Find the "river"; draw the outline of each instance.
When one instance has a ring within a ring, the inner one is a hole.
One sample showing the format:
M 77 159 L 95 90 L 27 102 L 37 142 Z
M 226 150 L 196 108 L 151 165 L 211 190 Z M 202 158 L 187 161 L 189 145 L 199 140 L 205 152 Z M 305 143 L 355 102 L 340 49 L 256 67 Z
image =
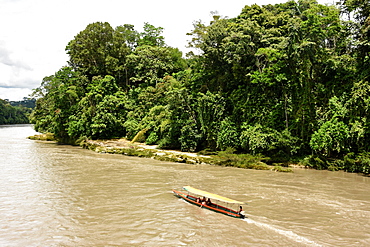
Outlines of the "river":
M 77 147 L 29 140 L 25 138 L 36 133 L 30 125 L 0 126 L 0 246 L 370 246 L 370 178 L 357 174 L 348 173 L 297 169 L 292 173 L 282 173 L 203 165 L 193 165 L 165 162 L 149 159 L 97 153 Z M 189 185 L 249 203 L 244 207 L 247 218 L 243 220 L 233 218 L 191 205 L 175 197 L 170 190 L 180 188 L 185 185 Z

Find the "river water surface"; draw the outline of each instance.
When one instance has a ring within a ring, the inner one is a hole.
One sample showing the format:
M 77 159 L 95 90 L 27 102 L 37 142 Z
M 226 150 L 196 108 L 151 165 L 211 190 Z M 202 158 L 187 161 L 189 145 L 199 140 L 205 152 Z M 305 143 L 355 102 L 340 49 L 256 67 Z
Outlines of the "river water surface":
M 77 147 L 28 140 L 26 137 L 36 133 L 30 125 L 16 125 L 14 126 L 0 126 L 0 246 L 370 246 L 370 178 L 356 174 L 298 169 L 293 173 L 281 173 L 220 167 L 207 165 L 188 165 L 120 155 L 100 154 Z M 248 218 L 241 220 L 196 207 L 177 198 L 170 192 L 174 188 L 181 188 L 184 184 L 250 203 L 244 208 Z

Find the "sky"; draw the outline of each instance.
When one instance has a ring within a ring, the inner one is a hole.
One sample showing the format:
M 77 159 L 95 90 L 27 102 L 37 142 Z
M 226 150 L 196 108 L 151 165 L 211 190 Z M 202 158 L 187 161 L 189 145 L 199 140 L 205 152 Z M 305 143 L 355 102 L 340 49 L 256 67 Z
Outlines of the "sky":
M 219 15 L 232 18 L 238 16 L 245 5 L 251 5 L 255 3 L 259 5 L 273 4 L 286 2 L 288 0 L 188 0 L 184 1 L 168 0 L 68 0 L 0 0 L 0 99 L 7 99 L 13 101 L 17 101 L 29 96 L 34 88 L 40 87 L 43 77 L 55 74 L 61 67 L 66 66 L 69 58 L 65 51 L 65 47 L 77 34 L 85 29 L 88 24 L 96 22 L 108 22 L 114 28 L 120 25 L 133 24 L 136 31 L 141 31 L 145 21 L 155 26 L 164 28 L 163 34 L 167 45 L 178 48 L 185 53 L 189 51 L 186 46 L 191 37 L 185 35 L 192 30 L 194 21 L 201 21 L 207 25 L 212 19 L 211 12 L 217 11 Z M 332 3 L 334 0 L 323 0 L 318 3 Z

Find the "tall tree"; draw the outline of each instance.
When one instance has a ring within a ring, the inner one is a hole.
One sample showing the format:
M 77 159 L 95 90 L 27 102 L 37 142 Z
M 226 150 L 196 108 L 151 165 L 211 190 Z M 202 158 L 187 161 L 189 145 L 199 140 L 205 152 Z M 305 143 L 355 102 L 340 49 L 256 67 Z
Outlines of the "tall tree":
M 186 63 L 182 57 L 182 53 L 176 48 L 167 47 L 151 46 L 146 45 L 137 47 L 133 53 L 127 56 L 127 65 L 132 75 L 130 79 L 132 85 L 137 85 L 146 86 L 150 85 L 152 86 L 162 81 L 163 77 L 167 74 L 172 75 L 170 74 L 175 73 L 185 69 Z
M 121 26 L 118 27 L 114 30 L 109 23 L 96 22 L 88 25 L 85 30 L 76 35 L 74 39 L 69 42 L 66 48 L 67 53 L 70 57 L 69 63 L 71 67 L 87 76 L 90 80 L 95 76 L 101 76 L 110 75 L 114 76 L 123 83 L 127 80 L 125 67 L 126 57 L 131 51 L 132 46 L 134 46 L 136 42 L 137 36 L 131 25 Z
M 370 80 L 370 2 L 367 0 L 342 0 L 341 3 L 345 13 L 347 13 L 349 17 L 354 16 L 357 25 L 354 26 L 354 35 L 356 39 L 357 43 L 355 44 L 357 49 L 358 60 L 360 80 Z
M 78 115 L 77 110 L 77 104 L 81 99 L 85 91 L 87 83 L 87 79 L 78 72 L 73 71 L 72 67 L 64 67 L 57 72 L 52 76 L 45 77 L 40 87 L 34 91 L 34 97 L 38 98 L 36 102 L 36 106 L 30 117 L 32 123 L 34 123 L 35 130 L 41 132 L 49 132 L 54 133 L 56 137 L 63 141 L 68 142 L 72 140 L 68 134 L 67 125 L 70 115 Z
M 144 31 L 141 33 L 140 34 L 140 38 L 138 44 L 140 46 L 144 45 L 153 46 L 165 46 L 165 43 L 164 38 L 162 35 L 162 33 L 164 29 L 161 27 L 156 27 L 146 22 L 143 27 Z

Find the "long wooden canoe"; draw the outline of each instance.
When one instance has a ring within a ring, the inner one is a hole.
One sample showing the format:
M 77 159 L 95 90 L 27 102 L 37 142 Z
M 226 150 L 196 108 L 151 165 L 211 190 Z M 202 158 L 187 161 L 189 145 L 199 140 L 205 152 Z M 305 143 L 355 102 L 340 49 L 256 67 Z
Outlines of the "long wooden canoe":
M 246 204 L 246 203 L 227 198 L 222 196 L 194 188 L 190 186 L 186 186 L 182 188 L 186 191 L 182 192 L 174 189 L 173 192 L 177 197 L 181 198 L 190 203 L 198 206 L 204 208 L 220 213 L 233 217 L 242 219 L 245 218 L 244 211 L 237 211 L 230 208 L 226 206 L 224 206 L 214 203 L 215 200 L 223 203 L 235 205 L 240 206 Z M 200 197 L 212 199 L 212 203 L 208 204 L 204 202 L 200 201 Z

